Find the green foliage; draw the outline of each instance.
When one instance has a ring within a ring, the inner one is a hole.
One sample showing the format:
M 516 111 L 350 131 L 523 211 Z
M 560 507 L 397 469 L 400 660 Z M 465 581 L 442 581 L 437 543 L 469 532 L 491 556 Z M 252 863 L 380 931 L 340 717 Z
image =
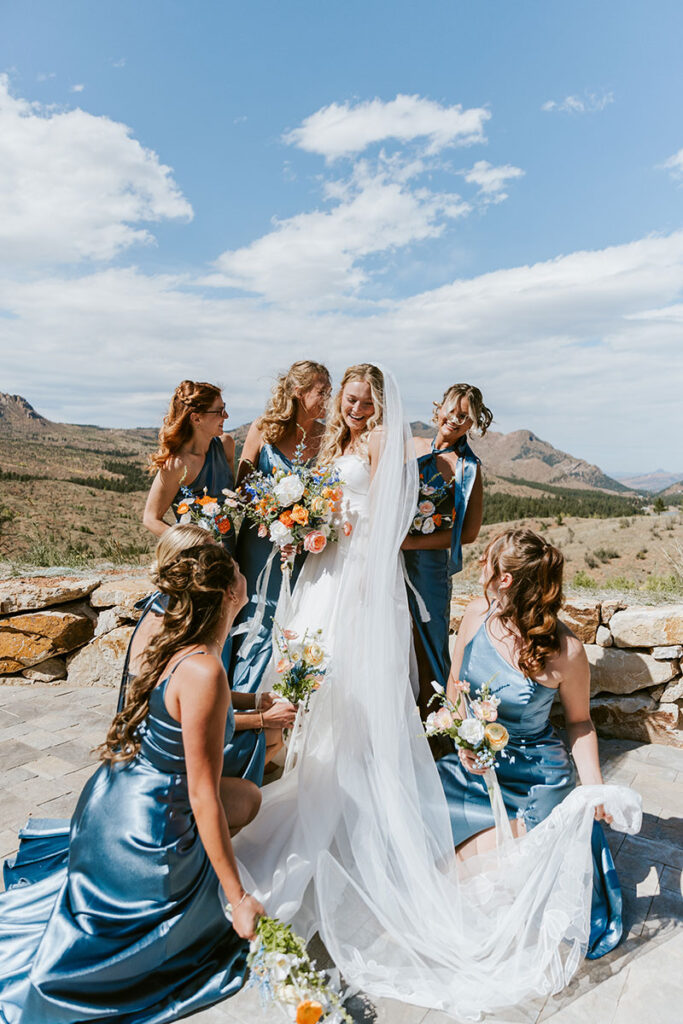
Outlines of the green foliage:
M 554 518 L 560 526 L 565 516 L 605 518 L 641 515 L 641 499 L 626 497 L 601 491 L 566 488 L 513 478 L 503 477 L 506 481 L 544 492 L 539 498 L 492 492 L 485 488 L 483 524 L 497 523 L 520 519 Z
M 577 588 L 586 589 L 597 589 L 597 582 L 583 570 L 578 570 L 575 574 L 572 580 L 572 585 Z
M 614 549 L 610 549 L 601 547 L 597 549 L 593 552 L 594 555 L 600 562 L 605 563 L 609 561 L 620 557 L 620 553 Z
M 644 560 L 645 559 L 648 552 L 648 548 L 641 548 L 636 554 L 636 559 L 640 560 Z
M 653 504 L 653 509 L 655 513 L 661 513 L 666 511 L 667 506 L 665 502 L 661 497 L 657 497 Z
M 27 473 L 19 473 L 12 471 L 4 471 L 0 469 L 0 480 L 24 482 L 40 479 L 46 479 L 46 477 L 40 475 Z
M 645 590 L 651 593 L 663 595 L 678 595 L 683 593 L 683 580 L 680 576 L 673 574 L 660 576 L 652 574 L 647 579 L 645 585 Z
M 93 560 L 93 551 L 85 541 L 79 541 L 74 544 L 70 541 L 65 542 L 58 540 L 52 532 L 45 535 L 34 534 L 31 545 L 22 560 L 31 565 L 40 566 L 54 566 L 77 567 L 91 564 Z
M 136 463 L 130 463 L 113 460 L 104 460 L 103 469 L 108 472 L 117 475 L 112 477 L 106 477 L 102 475 L 86 477 L 70 477 L 68 482 L 101 490 L 121 493 L 128 493 L 138 491 L 146 491 L 150 483 L 150 479 L 147 473 Z
M 150 545 L 146 543 L 140 543 L 133 541 L 127 543 L 123 543 L 115 539 L 108 539 L 100 545 L 100 556 L 108 561 L 118 564 L 129 564 L 133 562 L 138 562 L 143 555 L 147 559 L 151 556 Z
M 592 569 L 598 568 L 599 564 L 596 558 L 593 557 L 590 553 L 586 551 L 584 555 L 584 559 L 587 566 Z

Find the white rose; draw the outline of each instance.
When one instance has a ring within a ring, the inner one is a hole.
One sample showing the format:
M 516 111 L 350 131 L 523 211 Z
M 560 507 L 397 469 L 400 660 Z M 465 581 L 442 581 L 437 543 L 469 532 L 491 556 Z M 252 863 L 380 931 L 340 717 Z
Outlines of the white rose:
M 270 540 L 282 547 L 283 547 L 293 542 L 293 536 L 289 528 L 286 527 L 283 523 L 277 520 L 271 524 L 269 534 Z
M 466 718 L 458 729 L 458 734 L 465 742 L 470 744 L 475 747 L 484 740 L 484 724 L 479 720 L 475 718 Z
M 435 531 L 435 526 L 434 522 L 432 518 L 426 518 L 423 523 L 420 531 L 424 534 L 430 534 Z
M 210 517 L 215 516 L 219 512 L 220 508 L 219 504 L 214 502 L 203 506 L 203 514 Z
M 196 524 L 206 531 L 210 531 L 212 528 L 212 524 L 210 520 L 204 517 L 202 517 L 196 521 Z
M 192 522 L 192 517 L 189 512 L 182 514 L 178 522 L 183 525 Z
M 300 477 L 295 474 L 289 474 L 276 484 L 273 489 L 273 493 L 278 502 L 285 507 L 293 504 L 299 500 L 302 496 L 304 491 L 304 484 Z

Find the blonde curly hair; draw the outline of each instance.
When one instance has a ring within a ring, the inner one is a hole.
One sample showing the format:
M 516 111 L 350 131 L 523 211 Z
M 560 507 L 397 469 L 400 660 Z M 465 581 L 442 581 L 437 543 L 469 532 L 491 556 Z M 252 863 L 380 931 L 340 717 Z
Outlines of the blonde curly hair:
M 490 409 L 484 404 L 481 389 L 466 383 L 457 383 L 448 388 L 445 392 L 440 402 L 434 402 L 434 411 L 432 422 L 438 424 L 438 411 L 445 405 L 450 408 L 456 405 L 460 398 L 465 398 L 469 408 L 469 414 L 473 424 L 473 428 L 483 437 L 493 420 L 493 415 Z
M 373 364 L 356 364 L 346 369 L 337 393 L 332 401 L 325 432 L 322 439 L 318 461 L 322 464 L 331 462 L 342 454 L 351 436 L 351 432 L 341 412 L 341 401 L 345 386 L 353 382 L 361 382 L 369 384 L 374 408 L 374 413 L 367 423 L 361 439 L 361 445 L 364 451 L 367 447 L 367 441 L 372 430 L 382 422 L 384 391 L 384 379 L 381 370 Z
M 297 391 L 305 391 L 314 386 L 317 380 L 321 379 L 330 385 L 330 374 L 323 364 L 309 360 L 301 360 L 292 364 L 287 372 L 279 375 L 273 387 L 270 399 L 263 414 L 255 423 L 267 444 L 275 444 L 281 439 L 296 416 L 297 410 Z

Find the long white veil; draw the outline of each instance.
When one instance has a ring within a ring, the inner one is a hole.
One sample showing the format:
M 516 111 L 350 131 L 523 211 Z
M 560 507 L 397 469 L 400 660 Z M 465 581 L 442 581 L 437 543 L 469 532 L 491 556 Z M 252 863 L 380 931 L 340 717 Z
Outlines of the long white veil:
M 637 831 L 640 824 L 639 797 L 623 787 L 580 787 L 527 835 L 469 863 L 467 875 L 456 867 L 446 801 L 410 688 L 410 616 L 398 554 L 417 501 L 417 469 L 396 383 L 386 370 L 381 458 L 371 485 L 369 522 L 354 534 L 340 582 L 332 661 L 322 688 L 315 694 L 297 763 L 282 779 L 265 787 L 260 815 L 234 841 L 245 881 L 261 898 L 269 913 L 288 921 L 309 938 L 317 929 L 346 981 L 371 995 L 386 996 L 443 1010 L 468 1021 L 565 986 L 583 956 L 588 940 L 592 874 L 590 842 L 594 805 L 604 801 L 622 831 Z

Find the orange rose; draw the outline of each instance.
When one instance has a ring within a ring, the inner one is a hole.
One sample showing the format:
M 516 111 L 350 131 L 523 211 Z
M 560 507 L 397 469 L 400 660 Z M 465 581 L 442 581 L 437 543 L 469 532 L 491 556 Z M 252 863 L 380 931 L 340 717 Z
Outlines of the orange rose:
M 323 1012 L 323 1007 L 319 1002 L 312 1000 L 305 1000 L 297 1007 L 296 1024 L 316 1024 L 321 1019 Z
M 280 522 L 282 522 L 289 530 L 294 524 L 294 519 L 293 514 L 291 510 L 287 509 L 278 517 Z
M 216 519 L 216 524 L 220 533 L 225 534 L 229 532 L 231 528 L 231 524 L 229 518 L 225 517 Z
M 302 505 L 295 505 L 291 512 L 291 517 L 293 521 L 301 525 L 308 525 L 309 516 L 307 511 Z
M 205 495 L 201 498 L 197 499 L 197 503 L 203 506 L 208 504 L 217 503 L 216 498 L 208 496 L 209 495 Z
M 182 515 L 189 511 L 189 505 L 185 502 L 181 502 L 177 507 L 177 514 Z
M 432 518 L 435 525 L 437 527 L 441 526 L 442 522 L 442 515 L 438 513 L 435 513 Z

